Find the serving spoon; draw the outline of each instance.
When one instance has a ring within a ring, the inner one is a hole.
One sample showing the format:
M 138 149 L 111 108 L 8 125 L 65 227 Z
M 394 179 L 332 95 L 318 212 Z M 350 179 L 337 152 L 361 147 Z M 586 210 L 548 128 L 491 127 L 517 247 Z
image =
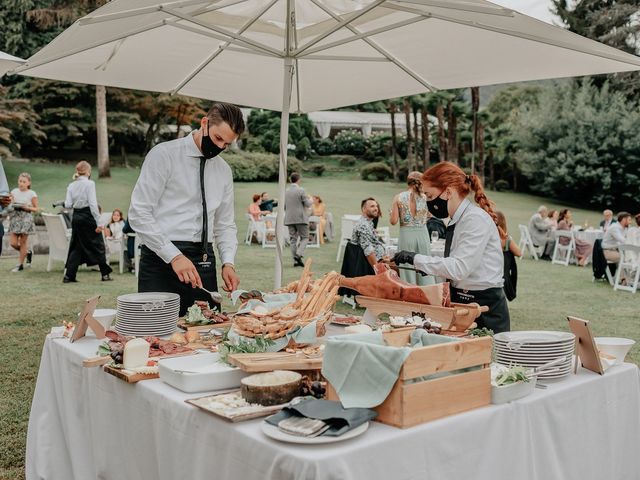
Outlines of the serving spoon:
M 200 289 L 208 293 L 213 301 L 213 302 L 218 303 L 222 303 L 223 299 L 222 295 L 218 292 L 213 292 L 208 290 L 203 287 L 197 287 Z

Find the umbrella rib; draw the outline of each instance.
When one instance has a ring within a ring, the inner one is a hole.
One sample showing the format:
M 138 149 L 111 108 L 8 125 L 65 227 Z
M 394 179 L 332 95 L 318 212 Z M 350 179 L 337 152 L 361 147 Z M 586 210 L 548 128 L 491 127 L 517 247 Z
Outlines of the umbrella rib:
M 218 47 L 217 51 L 216 51 L 173 89 L 170 93 L 175 94 L 194 78 L 199 73 L 218 57 L 222 52 L 228 48 L 231 43 L 230 41 L 226 41 L 224 45 Z M 245 23 L 238 31 L 239 35 L 243 33 L 249 28 L 267 12 L 278 0 L 271 0 L 257 15 Z M 252 52 L 250 49 L 246 52 Z
M 352 56 L 328 55 L 311 55 L 309 56 L 304 56 L 303 59 L 306 60 L 324 60 L 347 61 L 377 62 L 390 63 L 390 61 L 388 58 L 378 57 Z
M 296 112 L 300 112 L 301 99 L 300 84 L 300 69 L 299 71 L 300 66 L 297 57 L 294 60 L 294 73 L 296 85 Z M 290 19 L 293 30 L 293 35 L 294 49 L 298 49 L 298 37 L 297 24 L 296 9 L 296 5 L 295 1 L 291 3 L 291 15 Z
M 430 91 L 435 91 L 437 89 L 415 72 L 398 60 L 396 59 L 374 41 L 369 38 L 363 38 L 362 40 L 366 43 L 408 75 L 421 84 Z M 336 19 L 336 15 L 316 0 L 311 0 L 315 5 L 322 9 L 326 13 Z M 358 35 L 361 33 L 357 28 L 352 25 L 346 25 L 346 28 L 350 30 L 354 34 Z
M 300 56 L 303 57 L 325 50 L 346 44 L 362 39 L 399 28 L 415 23 L 427 20 L 428 17 L 417 16 L 412 18 L 383 27 L 381 27 L 346 38 L 341 40 L 339 40 L 307 50 L 305 54 Z
M 370 11 L 388 0 L 376 0 L 361 10 L 356 12 L 345 18 L 341 18 L 331 12 L 327 11 L 324 7 L 312 0 L 317 6 L 323 10 L 338 22 L 338 23 L 323 33 L 317 36 L 301 47 L 294 52 L 293 56 L 298 56 L 305 51 L 332 34 L 341 29 L 349 26 L 350 23 L 361 17 Z
M 514 13 L 513 10 L 502 7 L 498 5 L 474 5 L 464 2 L 459 2 L 452 0 L 421 0 L 420 5 L 441 8 L 449 10 L 454 10 L 500 16 L 506 16 L 513 17 Z M 381 7 L 386 8 L 386 4 Z
M 238 35 L 230 31 L 202 21 L 181 12 L 176 11 L 172 9 L 162 8 L 163 11 L 171 15 L 182 19 L 188 22 L 193 23 L 201 27 L 218 33 L 234 39 L 235 40 L 260 50 L 269 52 L 279 57 L 282 57 L 282 53 L 275 49 L 261 43 L 242 36 L 243 35 Z
M 625 63 L 640 66 L 640 58 L 634 62 L 630 59 L 614 54 L 601 52 L 594 52 L 587 49 L 542 37 L 505 29 L 472 21 L 463 20 L 439 14 L 431 13 L 428 14 L 431 18 L 437 19 L 469 27 L 481 29 L 493 32 L 540 43 L 577 52 Z M 397 5 L 388 4 L 383 7 L 418 15 L 427 15 L 426 13 L 416 9 Z M 582 41 L 585 38 L 564 30 L 562 30 L 566 33 L 578 36 Z
M 179 8 L 206 3 L 210 4 L 215 3 L 221 0 L 183 0 L 181 1 L 169 2 L 159 5 L 155 5 L 147 7 L 143 7 L 106 14 L 93 16 L 88 15 L 78 20 L 78 24 L 82 26 L 92 24 L 99 23 L 142 15 L 153 13 L 161 11 L 162 7 L 163 6 Z

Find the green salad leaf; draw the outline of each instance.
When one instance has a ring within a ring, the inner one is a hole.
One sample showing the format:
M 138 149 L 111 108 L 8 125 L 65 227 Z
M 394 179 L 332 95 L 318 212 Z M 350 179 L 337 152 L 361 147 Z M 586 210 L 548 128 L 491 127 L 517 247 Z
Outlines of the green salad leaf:
M 185 323 L 192 325 L 201 325 L 206 324 L 211 322 L 203 315 L 201 308 L 196 304 L 195 304 L 188 308 L 187 312 L 187 316 L 185 318 Z
M 497 375 L 495 382 L 497 386 L 502 386 L 511 384 L 519 382 L 528 382 L 530 381 L 527 375 L 527 369 L 522 366 L 513 366 Z

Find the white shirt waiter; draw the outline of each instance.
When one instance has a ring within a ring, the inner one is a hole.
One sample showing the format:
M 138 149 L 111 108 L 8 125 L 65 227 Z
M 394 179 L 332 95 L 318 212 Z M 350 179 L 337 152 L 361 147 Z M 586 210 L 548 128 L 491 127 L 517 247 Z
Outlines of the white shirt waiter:
M 465 290 L 482 290 L 503 286 L 503 254 L 501 248 L 499 233 L 493 220 L 484 210 L 472 204 L 468 199 L 464 199 L 456 211 L 448 226 L 456 225 L 451 245 L 450 256 L 443 257 L 416 255 L 414 261 L 415 267 L 429 274 L 449 279 L 454 287 Z
M 65 203 L 64 204 L 65 208 L 70 208 L 77 209 L 89 207 L 92 215 L 96 221 L 96 225 L 99 225 L 100 216 L 97 201 L 95 183 L 86 176 L 82 175 L 77 177 L 76 180 L 69 184 L 67 188 Z
M 202 233 L 201 200 L 199 173 L 201 153 L 191 134 L 182 138 L 156 145 L 148 154 L 143 164 L 140 176 L 132 194 L 128 220 L 142 242 L 168 264 L 181 253 L 172 241 L 200 242 Z M 204 174 L 209 227 L 207 241 L 216 245 L 222 264 L 228 263 L 233 264 L 237 247 L 237 230 L 234 219 L 234 197 L 231 167 L 218 155 L 206 162 Z

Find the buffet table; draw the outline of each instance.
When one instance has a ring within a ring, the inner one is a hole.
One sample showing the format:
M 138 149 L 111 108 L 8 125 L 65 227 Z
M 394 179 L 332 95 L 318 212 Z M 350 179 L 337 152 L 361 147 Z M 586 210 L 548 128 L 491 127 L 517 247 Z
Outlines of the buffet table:
M 82 359 L 94 356 L 99 341 L 89 336 L 72 344 L 66 339 L 46 338 L 29 421 L 26 458 L 26 479 L 187 479 L 343 479 L 485 479 L 636 479 L 640 468 L 640 379 L 636 365 L 625 364 L 612 368 L 603 376 L 581 369 L 578 374 L 513 403 L 487 407 L 402 430 L 374 422 L 363 436 L 329 445 L 292 445 L 271 440 L 260 431 L 260 420 L 232 424 L 184 403 L 185 399 L 206 395 L 181 393 L 157 379 L 128 384 L 96 368 L 82 368 Z

